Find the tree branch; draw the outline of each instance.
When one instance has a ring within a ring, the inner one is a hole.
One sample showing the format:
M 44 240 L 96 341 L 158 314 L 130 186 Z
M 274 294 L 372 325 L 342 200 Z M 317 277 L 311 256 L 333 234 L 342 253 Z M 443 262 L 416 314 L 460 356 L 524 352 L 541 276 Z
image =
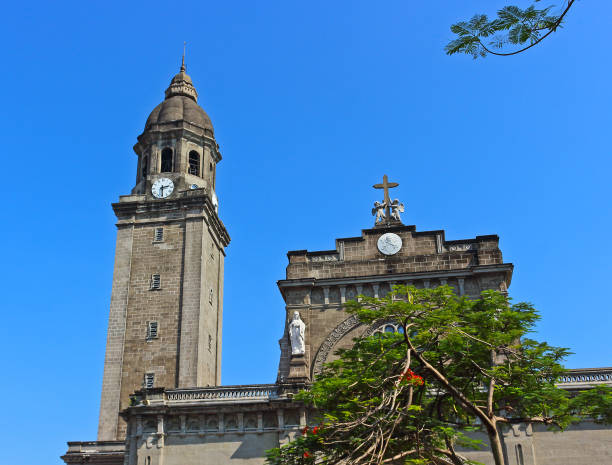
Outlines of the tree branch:
M 474 36 L 478 41 L 481 47 L 488 53 L 498 56 L 510 56 L 518 54 L 527 50 L 531 48 L 544 40 L 548 36 L 554 32 L 560 25 L 564 17 L 567 13 L 575 1 L 576 0 L 569 0 L 567 5 L 565 9 L 554 24 L 554 25 L 545 29 L 549 29 L 549 31 L 528 46 L 516 51 L 507 53 L 495 52 L 486 47 L 478 36 Z

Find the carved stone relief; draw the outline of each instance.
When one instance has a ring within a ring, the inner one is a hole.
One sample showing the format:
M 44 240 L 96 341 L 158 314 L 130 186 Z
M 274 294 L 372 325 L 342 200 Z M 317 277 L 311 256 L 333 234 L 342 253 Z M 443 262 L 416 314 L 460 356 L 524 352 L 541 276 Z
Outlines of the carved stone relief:
M 339 261 L 339 256 L 336 254 L 330 254 L 328 255 L 320 255 L 310 256 L 309 259 L 312 262 L 328 262 Z
M 452 252 L 467 251 L 475 249 L 475 244 L 458 244 L 454 245 L 450 245 L 448 248 L 449 251 Z
M 332 331 L 319 348 L 315 357 L 312 370 L 312 375 L 315 376 L 321 372 L 323 365 L 326 361 L 330 352 L 339 340 L 356 327 L 360 325 L 360 323 L 355 315 L 352 315 L 341 323 Z

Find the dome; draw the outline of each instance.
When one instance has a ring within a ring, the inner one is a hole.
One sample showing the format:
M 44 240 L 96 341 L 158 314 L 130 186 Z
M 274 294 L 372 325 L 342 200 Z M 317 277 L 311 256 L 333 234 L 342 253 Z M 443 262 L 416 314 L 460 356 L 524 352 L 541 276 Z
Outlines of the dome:
M 148 118 L 145 126 L 145 130 L 155 124 L 162 124 L 177 121 L 185 121 L 207 130 L 213 131 L 213 125 L 207 113 L 190 97 L 182 95 L 177 95 L 168 97 L 153 110 Z
M 156 124 L 161 124 L 179 121 L 185 121 L 202 128 L 214 132 L 211 120 L 204 110 L 197 103 L 198 95 L 190 77 L 185 72 L 184 61 L 179 73 L 174 76 L 168 88 L 165 92 L 165 100 L 161 103 L 153 110 L 148 118 L 145 126 L 145 130 Z

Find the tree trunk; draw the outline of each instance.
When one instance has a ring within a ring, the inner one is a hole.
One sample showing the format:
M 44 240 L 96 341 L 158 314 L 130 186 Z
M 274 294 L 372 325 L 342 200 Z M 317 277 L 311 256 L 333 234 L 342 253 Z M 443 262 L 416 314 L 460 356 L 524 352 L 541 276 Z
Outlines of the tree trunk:
M 491 450 L 494 458 L 495 465 L 506 465 L 504 458 L 503 450 L 501 442 L 497 428 L 497 423 L 494 419 L 493 422 L 494 428 L 487 426 L 487 432 L 489 437 Z

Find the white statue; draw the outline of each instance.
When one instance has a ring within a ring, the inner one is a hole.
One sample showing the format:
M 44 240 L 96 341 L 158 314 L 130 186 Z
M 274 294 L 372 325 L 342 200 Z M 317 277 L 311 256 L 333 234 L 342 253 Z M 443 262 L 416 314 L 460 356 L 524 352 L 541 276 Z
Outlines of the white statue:
M 372 216 L 376 215 L 375 224 L 377 224 L 383 221 L 385 217 L 385 212 L 386 204 L 385 202 L 381 203 L 375 200 L 374 204 L 374 208 L 372 208 Z
M 293 317 L 289 325 L 289 333 L 291 345 L 292 355 L 303 355 L 305 352 L 305 323 L 301 320 L 300 315 L 298 311 L 294 311 Z
M 391 217 L 397 221 L 401 221 L 400 214 L 404 212 L 404 204 L 400 203 L 398 199 L 394 199 L 391 203 L 390 207 L 392 211 L 391 213 Z

